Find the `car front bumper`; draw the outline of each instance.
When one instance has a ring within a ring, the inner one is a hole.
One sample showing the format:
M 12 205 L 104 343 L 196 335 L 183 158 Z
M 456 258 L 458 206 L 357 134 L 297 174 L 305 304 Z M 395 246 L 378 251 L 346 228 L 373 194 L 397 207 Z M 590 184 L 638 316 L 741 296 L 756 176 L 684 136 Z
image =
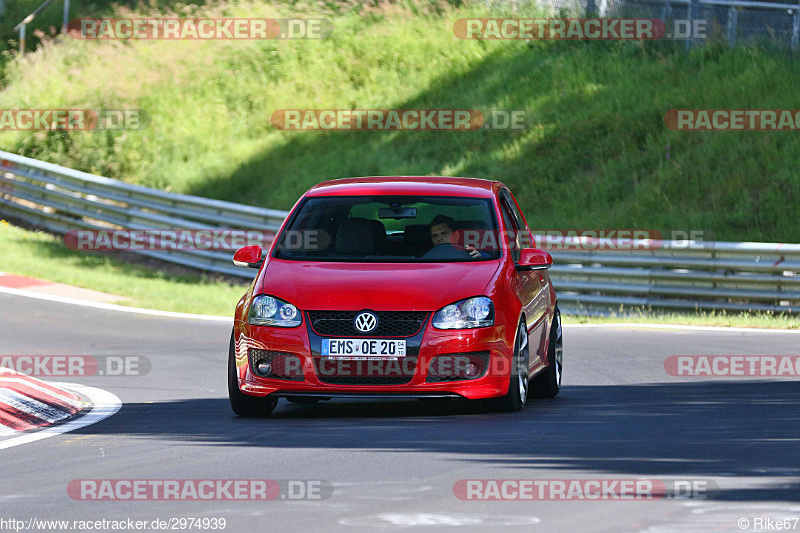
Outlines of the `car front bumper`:
M 299 396 L 377 398 L 454 398 L 481 399 L 505 395 L 509 384 L 515 329 L 502 325 L 466 330 L 437 330 L 431 327 L 428 321 L 417 335 L 407 338 L 407 358 L 416 358 L 416 363 L 406 375 L 408 382 L 397 384 L 365 384 L 335 383 L 320 362 L 329 363 L 319 353 L 320 337 L 304 323 L 292 329 L 249 325 L 238 320 L 235 325 L 236 357 L 240 391 L 255 396 Z M 476 353 L 488 353 L 488 364 L 481 376 L 473 379 L 457 379 L 441 382 L 429 382 L 428 370 L 435 357 L 449 354 L 467 355 Z M 299 358 L 302 365 L 302 379 L 280 379 L 266 378 L 256 375 L 250 365 L 249 353 L 251 349 L 292 354 Z

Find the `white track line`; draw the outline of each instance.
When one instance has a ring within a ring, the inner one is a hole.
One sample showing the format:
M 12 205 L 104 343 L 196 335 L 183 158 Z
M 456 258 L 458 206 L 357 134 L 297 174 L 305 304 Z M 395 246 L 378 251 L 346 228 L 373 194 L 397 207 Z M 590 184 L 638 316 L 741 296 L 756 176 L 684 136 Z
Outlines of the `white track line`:
M 0 287 L 0 292 L 20 296 L 93 308 L 120 312 L 174 318 L 181 318 L 199 320 L 231 323 L 233 319 L 229 317 L 173 312 L 156 310 L 124 306 L 99 302 L 95 302 L 68 297 L 47 294 L 5 287 Z
M 120 409 L 122 404 L 118 397 L 112 393 L 104 390 L 81 385 L 66 383 L 54 383 L 54 385 L 74 391 L 90 399 L 93 405 L 91 411 L 86 415 L 61 425 L 27 433 L 21 433 L 16 437 L 0 441 L 0 450 L 36 441 L 82 428 L 101 421 L 113 415 Z
M 711 326 L 674 325 L 668 324 L 660 324 L 640 323 L 630 322 L 632 323 L 584 324 L 574 324 L 562 323 L 563 328 L 624 328 L 631 329 L 636 328 L 697 331 L 728 332 L 753 333 L 761 333 L 800 334 L 800 330 L 794 329 L 778 329 Z
M 123 306 L 112 304 L 95 302 L 67 297 L 46 294 L 0 286 L 0 293 L 5 293 L 20 296 L 99 309 L 145 315 L 231 323 L 234 319 L 227 317 L 208 315 L 172 312 Z M 639 323 L 629 323 L 589 324 L 562 324 L 565 328 L 640 328 L 676 330 L 757 333 L 789 333 L 800 334 L 800 330 L 773 329 L 761 328 L 748 328 L 717 326 L 699 326 Z
M 5 437 L 15 435 L 19 433 L 15 430 L 11 428 L 4 425 L 0 424 L 0 437 Z

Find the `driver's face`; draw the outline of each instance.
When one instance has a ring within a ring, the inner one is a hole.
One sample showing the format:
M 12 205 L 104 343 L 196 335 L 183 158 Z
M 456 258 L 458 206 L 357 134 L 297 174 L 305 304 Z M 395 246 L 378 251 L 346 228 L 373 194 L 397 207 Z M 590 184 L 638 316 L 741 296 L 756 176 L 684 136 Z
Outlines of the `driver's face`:
M 438 224 L 431 227 L 431 239 L 434 246 L 437 246 L 444 243 L 449 243 L 453 230 L 446 224 Z

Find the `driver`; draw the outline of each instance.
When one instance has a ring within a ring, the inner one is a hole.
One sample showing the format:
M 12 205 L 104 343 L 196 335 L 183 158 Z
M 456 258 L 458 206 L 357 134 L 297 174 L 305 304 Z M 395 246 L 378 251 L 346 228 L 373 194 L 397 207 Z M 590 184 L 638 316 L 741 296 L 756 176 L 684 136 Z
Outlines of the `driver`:
M 431 240 L 434 247 L 445 244 L 451 244 L 451 237 L 454 232 L 455 220 L 445 215 L 440 214 L 434 217 L 430 224 L 430 230 Z M 464 249 L 471 257 L 477 259 L 482 257 L 482 253 L 470 245 L 466 245 Z

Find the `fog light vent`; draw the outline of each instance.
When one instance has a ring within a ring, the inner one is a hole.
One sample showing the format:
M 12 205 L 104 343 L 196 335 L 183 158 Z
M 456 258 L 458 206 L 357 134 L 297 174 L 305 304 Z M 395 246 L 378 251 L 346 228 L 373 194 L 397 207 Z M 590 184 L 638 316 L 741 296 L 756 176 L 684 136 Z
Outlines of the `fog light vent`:
M 269 351 L 250 348 L 248 352 L 251 370 L 255 376 L 271 379 L 281 379 L 295 381 L 304 381 L 304 375 L 302 365 L 302 360 L 298 355 L 285 352 Z
M 429 364 L 426 382 L 431 383 L 459 381 L 476 379 L 483 376 L 487 371 L 490 355 L 488 351 L 483 352 L 478 352 L 454 354 L 445 354 L 434 357 Z

